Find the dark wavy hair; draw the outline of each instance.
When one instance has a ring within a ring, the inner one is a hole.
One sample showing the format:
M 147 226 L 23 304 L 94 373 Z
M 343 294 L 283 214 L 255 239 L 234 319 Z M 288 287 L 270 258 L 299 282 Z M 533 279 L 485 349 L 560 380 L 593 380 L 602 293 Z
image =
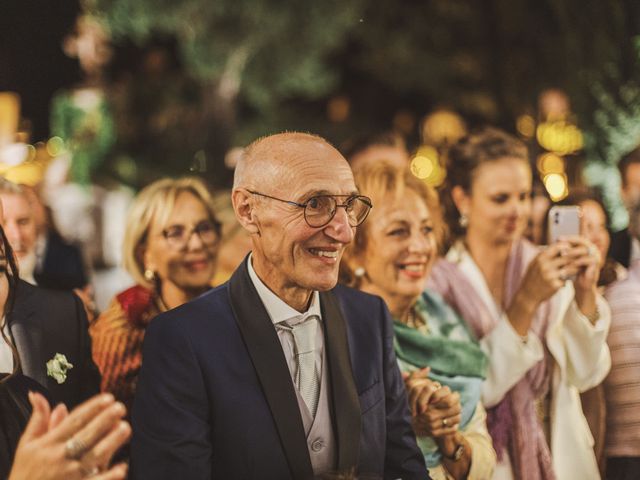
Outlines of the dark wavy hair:
M 5 234 L 4 229 L 0 225 L 0 232 L 2 251 L 0 254 L 4 254 L 6 261 L 6 271 L 0 273 L 6 275 L 8 283 L 8 295 L 4 306 L 2 323 L 0 326 L 0 333 L 3 341 L 9 345 L 12 351 L 14 367 L 11 375 L 4 377 L 0 382 L 4 382 L 17 373 L 20 367 L 20 363 L 17 350 L 11 339 L 5 332 L 5 324 L 9 315 L 12 310 L 14 305 L 17 285 L 19 278 L 19 274 L 17 262 L 13 251 Z
M 473 180 L 478 168 L 487 163 L 507 158 L 521 159 L 529 164 L 529 153 L 526 145 L 516 137 L 502 130 L 492 127 L 484 127 L 463 137 L 451 146 L 446 154 L 447 178 L 444 187 L 441 191 L 441 199 L 444 207 L 446 220 L 453 240 L 465 234 L 464 230 L 459 223 L 460 215 L 452 199 L 451 192 L 455 186 L 460 186 L 466 193 L 471 193 Z

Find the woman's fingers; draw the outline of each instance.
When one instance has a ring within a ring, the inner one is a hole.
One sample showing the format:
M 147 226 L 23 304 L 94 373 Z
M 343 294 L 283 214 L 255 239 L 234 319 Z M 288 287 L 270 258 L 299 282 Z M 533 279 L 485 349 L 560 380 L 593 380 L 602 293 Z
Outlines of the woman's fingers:
M 418 396 L 416 402 L 416 409 L 414 415 L 422 415 L 428 410 L 429 406 L 432 396 L 440 387 L 436 384 L 431 383 L 422 390 Z
M 459 425 L 461 421 L 461 414 L 451 416 L 444 416 L 433 418 L 430 422 L 430 426 L 433 436 L 437 437 L 453 433 L 459 429 Z
M 408 391 L 408 400 L 412 416 L 416 416 L 423 411 L 421 406 L 428 405 L 431 395 L 439 388 L 439 384 L 434 383 L 429 380 L 414 381 Z
M 447 386 L 443 386 L 434 393 L 431 399 L 431 403 L 437 408 L 447 408 L 452 405 L 459 404 L 459 393 L 450 391 L 452 390 Z
M 117 402 L 102 411 L 83 428 L 72 437 L 82 442 L 90 452 L 94 446 L 106 436 L 115 428 L 117 428 L 121 418 L 126 414 L 126 410 L 123 404 Z
M 430 367 L 426 367 L 412 372 L 411 373 L 403 372 L 403 378 L 405 382 L 409 384 L 414 381 L 419 380 L 423 380 L 428 379 L 428 375 L 430 372 Z
M 58 427 L 47 434 L 47 440 L 54 442 L 65 441 L 69 439 L 76 433 L 82 429 L 102 411 L 111 406 L 114 402 L 114 397 L 110 394 L 102 394 L 96 396 L 77 407 L 65 418 L 61 422 Z
M 55 428 L 67 417 L 69 413 L 67 408 L 64 403 L 59 403 L 54 409 L 51 414 L 49 421 L 48 430 L 51 430 Z
M 109 432 L 100 439 L 97 443 L 85 456 L 82 460 L 83 463 L 92 467 L 95 466 L 102 468 L 106 467 L 117 450 L 129 439 L 131 432 L 131 428 L 127 422 L 123 421 L 119 421 Z
M 93 480 L 121 480 L 126 478 L 128 470 L 128 466 L 123 463 L 115 466 L 106 471 L 94 476 L 90 477 Z
M 24 443 L 38 438 L 46 433 L 48 428 L 50 413 L 50 407 L 46 399 L 40 394 L 36 392 L 29 392 L 28 397 L 32 407 L 32 413 L 21 439 Z

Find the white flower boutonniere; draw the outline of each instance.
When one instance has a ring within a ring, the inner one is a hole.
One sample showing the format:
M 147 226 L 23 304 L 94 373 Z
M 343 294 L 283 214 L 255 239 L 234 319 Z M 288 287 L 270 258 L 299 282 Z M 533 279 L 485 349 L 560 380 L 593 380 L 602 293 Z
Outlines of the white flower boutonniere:
M 65 382 L 67 378 L 67 371 L 74 367 L 67 359 L 64 354 L 56 353 L 54 357 L 46 363 L 47 371 L 47 375 L 55 379 L 58 384 L 61 384 Z

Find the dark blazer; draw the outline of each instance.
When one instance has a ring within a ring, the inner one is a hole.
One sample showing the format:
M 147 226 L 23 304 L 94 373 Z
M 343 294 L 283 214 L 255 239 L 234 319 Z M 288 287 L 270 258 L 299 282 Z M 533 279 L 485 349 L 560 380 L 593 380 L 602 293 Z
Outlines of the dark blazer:
M 99 392 L 100 376 L 97 368 L 91 359 L 91 346 L 86 315 L 80 299 L 70 292 L 60 292 L 43 289 L 20 280 L 17 286 L 16 296 L 13 310 L 8 316 L 8 323 L 10 332 L 17 349 L 23 374 L 35 380 L 48 390 L 51 398 L 54 402 L 64 402 L 70 409 L 91 396 Z M 66 381 L 61 384 L 47 374 L 46 363 L 57 353 L 64 354 L 73 367 L 69 371 Z
M 59 290 L 70 290 L 86 286 L 88 282 L 87 277 L 86 270 L 80 249 L 76 246 L 65 242 L 60 235 L 51 230 L 47 235 L 47 240 L 42 263 L 39 269 L 34 272 L 34 278 L 37 284 L 42 287 Z
M 608 255 L 626 268 L 629 268 L 631 253 L 631 248 L 632 238 L 627 228 L 626 229 L 616 232 L 611 235 L 611 240 Z
M 313 478 L 313 474 L 295 391 L 277 333 L 250 279 L 245 260 L 235 272 L 230 281 L 193 301 L 157 317 L 147 330 L 143 348 L 143 362 L 133 409 L 132 479 L 183 479 L 187 480 L 236 479 L 284 480 Z M 337 471 L 353 469 L 380 478 L 425 479 L 429 477 L 411 427 L 404 386 L 394 355 L 392 321 L 384 303 L 380 298 L 342 287 L 320 294 L 326 349 L 331 386 L 331 407 L 337 446 Z

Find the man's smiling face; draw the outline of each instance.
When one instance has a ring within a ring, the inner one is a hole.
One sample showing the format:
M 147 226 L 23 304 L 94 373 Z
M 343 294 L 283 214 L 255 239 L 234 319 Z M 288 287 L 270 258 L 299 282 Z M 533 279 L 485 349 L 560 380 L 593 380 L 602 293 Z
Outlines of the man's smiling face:
M 334 218 L 325 226 L 318 228 L 309 227 L 304 217 L 304 209 L 275 200 L 259 197 L 255 214 L 258 220 L 259 234 L 254 237 L 254 265 L 262 280 L 278 295 L 280 289 L 299 289 L 309 291 L 331 289 L 337 284 L 339 263 L 345 248 L 353 239 L 355 229 L 349 225 L 345 208 L 338 208 Z M 262 186 L 259 192 L 276 197 L 304 204 L 312 196 L 321 194 L 338 195 L 351 195 L 357 192 L 350 167 L 340 153 L 329 145 L 318 140 L 303 138 L 296 142 L 289 142 L 280 155 L 286 154 L 287 158 L 283 173 L 276 181 Z

